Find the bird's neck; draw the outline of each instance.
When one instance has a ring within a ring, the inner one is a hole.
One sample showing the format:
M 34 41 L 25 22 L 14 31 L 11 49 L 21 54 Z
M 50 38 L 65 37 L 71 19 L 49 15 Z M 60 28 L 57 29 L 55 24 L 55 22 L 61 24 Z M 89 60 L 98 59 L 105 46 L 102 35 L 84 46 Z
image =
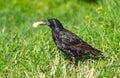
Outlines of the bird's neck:
M 59 25 L 58 26 L 56 25 L 51 25 L 50 27 L 52 30 L 53 31 L 57 33 L 61 32 L 60 31 L 64 29 L 63 26 Z
M 58 33 L 63 29 L 55 28 L 51 30 L 54 31 L 56 33 Z
M 55 28 L 53 30 L 52 28 L 52 33 L 55 38 L 57 38 L 58 37 L 60 33 L 63 29 Z

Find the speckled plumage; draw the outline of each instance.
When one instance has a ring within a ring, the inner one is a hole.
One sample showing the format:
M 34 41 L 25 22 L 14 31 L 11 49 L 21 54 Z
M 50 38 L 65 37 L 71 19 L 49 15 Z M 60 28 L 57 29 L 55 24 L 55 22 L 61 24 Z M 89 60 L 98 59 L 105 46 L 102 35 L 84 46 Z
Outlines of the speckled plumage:
M 54 19 L 48 19 L 47 21 L 47 25 L 49 25 L 49 26 L 52 30 L 52 37 L 55 43 L 60 50 L 66 54 L 68 54 L 72 59 L 73 63 L 75 63 L 76 58 L 84 55 L 90 55 L 88 54 L 97 55 L 104 56 L 100 53 L 102 52 L 94 48 L 90 45 L 85 42 L 80 38 L 76 35 L 63 27 L 61 23 L 56 19 L 52 18 Z

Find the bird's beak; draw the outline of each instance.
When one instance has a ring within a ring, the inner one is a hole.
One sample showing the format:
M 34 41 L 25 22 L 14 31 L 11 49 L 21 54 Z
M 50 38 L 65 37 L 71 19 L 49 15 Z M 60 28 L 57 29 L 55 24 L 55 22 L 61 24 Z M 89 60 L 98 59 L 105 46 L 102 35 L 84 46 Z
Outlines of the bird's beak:
M 48 21 L 47 20 L 43 20 L 41 21 L 35 22 L 33 23 L 33 27 L 35 27 L 35 28 L 39 26 L 40 25 L 48 25 Z

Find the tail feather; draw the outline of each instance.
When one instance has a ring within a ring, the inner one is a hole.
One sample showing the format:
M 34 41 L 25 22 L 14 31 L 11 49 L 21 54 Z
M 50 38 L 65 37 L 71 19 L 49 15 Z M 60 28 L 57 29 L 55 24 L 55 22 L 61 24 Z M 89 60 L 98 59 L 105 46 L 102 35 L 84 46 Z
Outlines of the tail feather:
M 91 54 L 96 55 L 94 56 L 99 56 L 104 57 L 101 51 L 100 51 L 96 49 L 92 51 L 91 50 Z

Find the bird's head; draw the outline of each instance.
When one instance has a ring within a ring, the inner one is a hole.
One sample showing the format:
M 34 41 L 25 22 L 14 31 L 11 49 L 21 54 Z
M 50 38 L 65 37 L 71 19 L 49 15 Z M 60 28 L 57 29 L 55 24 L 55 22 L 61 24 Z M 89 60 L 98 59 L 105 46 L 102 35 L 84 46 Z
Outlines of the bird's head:
M 59 31 L 63 29 L 63 27 L 59 20 L 58 20 L 54 18 L 51 19 L 46 20 L 42 20 L 34 23 L 33 26 L 34 27 L 38 27 L 40 25 L 48 25 L 54 32 L 54 30 Z

